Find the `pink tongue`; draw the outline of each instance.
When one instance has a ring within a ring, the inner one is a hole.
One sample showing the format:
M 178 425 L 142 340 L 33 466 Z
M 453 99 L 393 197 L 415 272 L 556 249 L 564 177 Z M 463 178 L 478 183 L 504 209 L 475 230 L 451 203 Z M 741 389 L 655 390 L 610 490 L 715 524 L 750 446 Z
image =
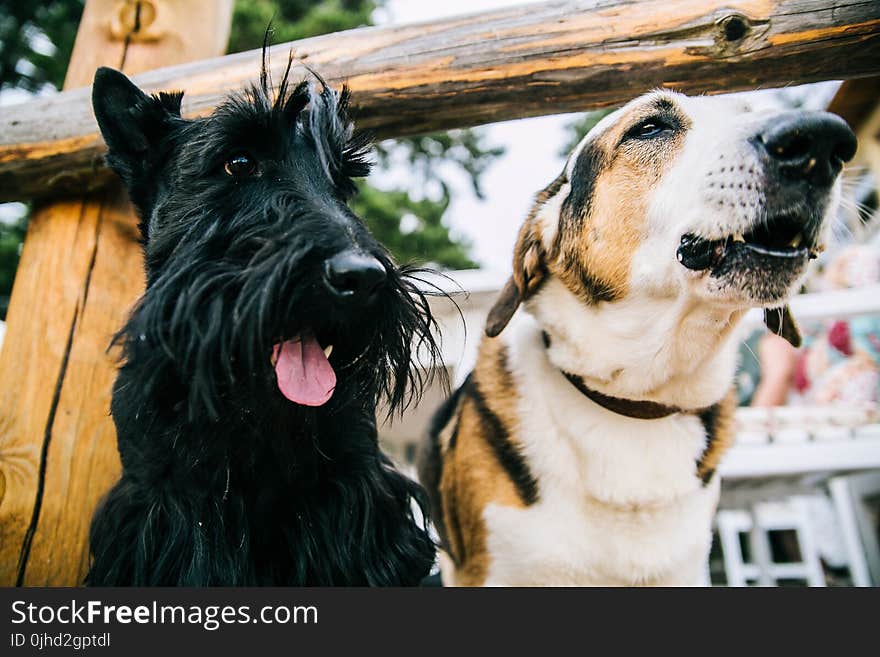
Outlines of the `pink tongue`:
M 275 368 L 279 389 L 286 398 L 296 403 L 308 406 L 321 406 L 330 399 L 336 384 L 336 375 L 326 356 L 315 338 L 309 335 L 296 338 L 275 346 L 274 354 L 277 359 Z

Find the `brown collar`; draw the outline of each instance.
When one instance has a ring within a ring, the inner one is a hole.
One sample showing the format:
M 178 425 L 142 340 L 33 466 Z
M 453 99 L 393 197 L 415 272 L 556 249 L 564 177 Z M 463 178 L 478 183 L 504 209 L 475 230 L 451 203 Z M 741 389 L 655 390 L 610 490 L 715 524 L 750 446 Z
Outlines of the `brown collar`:
M 680 408 L 646 400 L 636 400 L 620 398 L 607 395 L 592 389 L 586 385 L 582 377 L 561 370 L 562 374 L 567 378 L 569 382 L 585 396 L 597 404 L 610 411 L 627 417 L 646 420 L 663 418 L 678 413 L 689 412 Z M 549 347 L 550 339 L 547 333 L 543 332 L 544 347 Z
M 584 395 L 594 402 L 608 410 L 627 417 L 646 420 L 663 418 L 678 413 L 687 412 L 683 409 L 650 401 L 626 399 L 606 395 L 588 387 L 580 376 L 562 371 L 565 377 Z

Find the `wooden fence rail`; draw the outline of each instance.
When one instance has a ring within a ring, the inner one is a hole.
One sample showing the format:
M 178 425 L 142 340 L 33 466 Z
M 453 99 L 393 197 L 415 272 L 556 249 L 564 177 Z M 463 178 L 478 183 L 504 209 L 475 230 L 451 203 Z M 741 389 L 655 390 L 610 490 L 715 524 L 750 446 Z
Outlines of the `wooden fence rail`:
M 397 136 L 620 103 L 652 87 L 665 85 L 691 92 L 716 92 L 830 79 L 855 78 L 880 73 L 880 1 L 867 0 L 595 0 L 541 3 L 415 25 L 365 28 L 274 46 L 273 67 L 277 75 L 291 49 L 299 60 L 315 68 L 333 85 L 347 80 L 355 93 L 359 126 L 373 129 L 381 136 Z M 0 112 L 0 200 L 26 199 L 92 189 L 108 179 L 99 157 L 103 150 L 90 107 L 88 90 L 81 88 Z M 184 108 L 189 115 L 207 114 L 224 94 L 257 76 L 260 54 L 254 51 L 152 71 L 136 77 L 140 85 L 153 89 L 181 88 L 187 91 Z

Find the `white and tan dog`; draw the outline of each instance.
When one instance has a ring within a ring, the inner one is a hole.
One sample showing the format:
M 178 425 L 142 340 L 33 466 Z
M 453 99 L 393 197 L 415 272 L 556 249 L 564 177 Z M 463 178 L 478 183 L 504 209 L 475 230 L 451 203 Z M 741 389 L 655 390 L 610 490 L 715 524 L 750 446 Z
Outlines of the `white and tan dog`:
M 448 558 L 443 582 L 460 585 L 692 585 L 701 582 L 711 538 L 711 523 L 720 490 L 715 468 L 732 438 L 733 382 L 737 347 L 733 329 L 749 307 L 763 307 L 768 325 L 796 344 L 800 338 L 784 303 L 802 281 L 809 259 L 822 249 L 839 194 L 838 173 L 857 147 L 853 133 L 838 116 L 817 112 L 754 110 L 736 97 L 690 97 L 660 91 L 639 98 L 602 120 L 572 153 L 562 174 L 541 192 L 517 239 L 512 277 L 491 312 L 476 369 L 439 412 L 419 465 Z

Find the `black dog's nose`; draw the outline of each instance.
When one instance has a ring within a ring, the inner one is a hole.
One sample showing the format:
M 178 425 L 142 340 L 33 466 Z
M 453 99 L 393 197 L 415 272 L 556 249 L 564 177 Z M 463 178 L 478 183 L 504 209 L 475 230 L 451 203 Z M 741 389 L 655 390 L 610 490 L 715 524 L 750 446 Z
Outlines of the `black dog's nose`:
M 857 145 L 856 137 L 848 125 L 842 118 L 828 112 L 797 112 L 786 115 L 768 125 L 757 138 L 779 171 L 788 178 L 806 180 L 816 185 L 827 186 L 831 184 L 843 165 L 854 156 Z
M 339 298 L 354 301 L 366 300 L 385 280 L 387 274 L 385 268 L 379 260 L 362 252 L 353 250 L 346 250 L 326 260 L 324 264 L 324 282 L 329 291 Z

